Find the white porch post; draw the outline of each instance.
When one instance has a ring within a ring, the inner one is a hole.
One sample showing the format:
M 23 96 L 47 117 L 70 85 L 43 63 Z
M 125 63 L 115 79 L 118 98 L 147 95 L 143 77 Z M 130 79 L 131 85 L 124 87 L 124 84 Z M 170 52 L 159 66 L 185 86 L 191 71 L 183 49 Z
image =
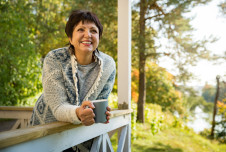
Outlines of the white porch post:
M 119 109 L 131 109 L 131 59 L 131 1 L 129 0 L 118 0 L 118 103 Z
M 131 109 L 131 0 L 118 0 L 118 108 L 121 109 Z M 126 136 L 124 144 L 124 148 L 122 148 L 118 147 L 118 151 L 131 152 L 131 114 L 129 118 L 130 119 L 130 123 L 126 126 L 127 130 L 125 131 Z M 120 146 L 120 143 L 117 144 Z

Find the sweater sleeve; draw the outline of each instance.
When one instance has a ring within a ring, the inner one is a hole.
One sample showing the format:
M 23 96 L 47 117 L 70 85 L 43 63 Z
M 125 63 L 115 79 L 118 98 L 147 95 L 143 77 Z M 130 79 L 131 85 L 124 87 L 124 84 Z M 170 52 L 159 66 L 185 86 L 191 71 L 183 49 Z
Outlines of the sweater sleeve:
M 100 99 L 107 99 L 111 92 L 115 81 L 116 70 L 115 68 L 109 77 L 107 81 L 99 95 L 98 94 L 97 100 Z
M 51 54 L 47 55 L 44 61 L 43 70 L 43 74 L 42 79 L 44 95 L 44 99 L 46 103 L 50 108 L 53 114 L 58 121 L 70 122 L 76 124 L 77 124 L 81 123 L 76 114 L 76 109 L 79 107 L 69 103 L 69 99 L 66 93 L 66 89 L 67 89 L 64 84 L 64 79 L 62 71 L 62 66 L 54 55 L 55 54 Z

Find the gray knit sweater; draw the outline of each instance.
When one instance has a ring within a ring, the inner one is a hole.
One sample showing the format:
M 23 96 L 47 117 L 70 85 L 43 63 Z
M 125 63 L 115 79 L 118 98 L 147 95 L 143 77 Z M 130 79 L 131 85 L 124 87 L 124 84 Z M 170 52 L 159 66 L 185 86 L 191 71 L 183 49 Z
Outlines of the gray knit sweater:
M 75 56 L 69 53 L 68 47 L 52 50 L 47 55 L 44 61 L 42 79 L 43 88 L 43 92 L 37 101 L 35 105 L 31 119 L 31 125 L 36 125 L 48 123 L 56 121 L 60 121 L 69 122 L 76 124 L 81 123 L 78 118 L 75 112 L 81 103 L 79 100 L 78 82 L 77 71 L 77 64 Z M 95 62 L 97 62 L 99 66 L 97 75 L 92 84 L 85 84 L 90 86 L 88 93 L 83 97 L 85 98 L 81 101 L 103 99 L 107 99 L 112 89 L 115 80 L 116 68 L 114 60 L 109 56 L 99 51 L 99 53 L 95 53 Z M 94 77 L 91 74 L 90 77 Z M 95 70 L 98 68 L 94 68 Z

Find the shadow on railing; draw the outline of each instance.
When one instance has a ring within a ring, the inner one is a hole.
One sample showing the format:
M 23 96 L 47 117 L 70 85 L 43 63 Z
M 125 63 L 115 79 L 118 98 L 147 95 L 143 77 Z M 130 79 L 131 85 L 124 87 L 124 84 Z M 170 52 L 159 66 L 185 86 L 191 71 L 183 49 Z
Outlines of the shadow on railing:
M 95 138 L 92 146 L 91 151 L 95 152 L 100 151 L 113 151 L 113 149 L 110 141 L 110 137 L 117 131 L 119 131 L 119 138 L 118 147 L 117 151 L 130 151 L 130 134 L 126 133 L 130 130 L 130 115 L 133 110 L 115 110 L 110 113 L 112 113 L 110 123 L 106 124 L 97 123 L 90 126 L 76 125 L 68 123 L 62 122 L 56 122 L 48 124 L 29 127 L 25 128 L 28 123 L 27 123 L 31 116 L 32 108 L 26 108 L 22 110 L 18 107 L 17 111 L 11 107 L 0 107 L 0 118 L 12 118 L 22 120 L 21 122 L 25 122 L 23 126 L 20 122 L 20 125 L 21 129 L 17 129 L 6 131 L 0 133 L 0 151 L 14 151 L 12 152 L 21 151 L 33 151 L 31 152 L 40 151 L 62 151 L 68 148 L 72 147 L 90 139 Z

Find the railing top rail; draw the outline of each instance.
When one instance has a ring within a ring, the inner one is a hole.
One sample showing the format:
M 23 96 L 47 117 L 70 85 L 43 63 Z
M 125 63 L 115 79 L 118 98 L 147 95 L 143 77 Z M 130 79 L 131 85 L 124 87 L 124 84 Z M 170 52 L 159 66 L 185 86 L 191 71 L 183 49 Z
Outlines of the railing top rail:
M 6 111 L 32 111 L 33 109 L 33 107 L 24 107 L 10 106 L 0 106 L 0 110 L 4 111 L 8 110 Z
M 81 124 L 77 125 L 71 124 L 72 123 L 60 122 L 55 122 L 53 123 L 45 124 L 22 129 L 13 130 L 0 133 L 0 149 L 3 148 L 10 146 L 27 141 L 32 140 L 49 135 L 57 133 L 74 128 L 80 127 L 82 126 Z M 116 110 L 111 112 L 111 118 L 129 114 L 132 113 L 132 109 L 127 109 L 129 110 Z

